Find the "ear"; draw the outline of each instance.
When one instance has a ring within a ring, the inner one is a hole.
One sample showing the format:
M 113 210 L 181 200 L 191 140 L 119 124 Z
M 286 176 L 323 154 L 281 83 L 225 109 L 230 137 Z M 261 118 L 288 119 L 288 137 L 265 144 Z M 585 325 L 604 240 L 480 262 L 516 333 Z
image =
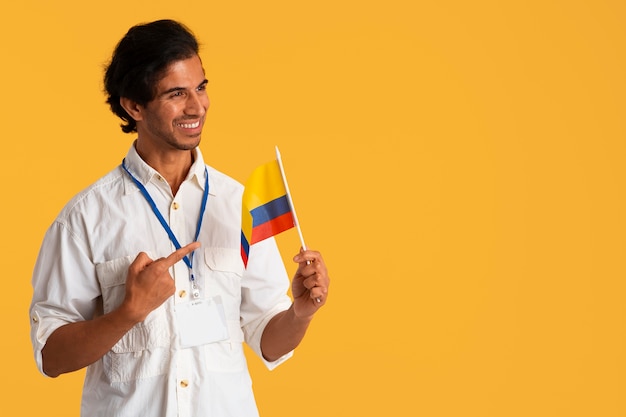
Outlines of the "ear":
M 136 102 L 130 99 L 125 97 L 120 97 L 120 104 L 129 115 L 136 121 L 142 120 L 142 111 L 143 107 Z

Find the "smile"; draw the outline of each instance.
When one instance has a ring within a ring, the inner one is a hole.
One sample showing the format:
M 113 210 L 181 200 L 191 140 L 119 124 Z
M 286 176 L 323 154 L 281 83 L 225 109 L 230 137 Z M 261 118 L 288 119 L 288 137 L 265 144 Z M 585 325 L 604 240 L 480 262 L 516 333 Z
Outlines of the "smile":
M 176 125 L 183 128 L 190 129 L 196 128 L 200 125 L 200 121 L 198 121 L 194 123 L 179 123 Z

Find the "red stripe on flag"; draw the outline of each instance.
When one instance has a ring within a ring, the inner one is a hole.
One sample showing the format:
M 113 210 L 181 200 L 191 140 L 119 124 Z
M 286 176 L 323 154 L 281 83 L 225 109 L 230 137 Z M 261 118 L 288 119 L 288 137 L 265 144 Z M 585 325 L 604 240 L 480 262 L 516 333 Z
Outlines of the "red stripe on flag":
M 288 212 L 269 221 L 254 227 L 252 231 L 252 235 L 250 245 L 254 244 L 291 228 L 294 227 L 294 219 L 291 211 Z
M 241 255 L 244 265 L 244 267 L 246 267 L 248 262 L 248 254 L 247 254 L 245 249 L 243 245 L 241 245 L 241 250 L 240 248 L 241 254 Z

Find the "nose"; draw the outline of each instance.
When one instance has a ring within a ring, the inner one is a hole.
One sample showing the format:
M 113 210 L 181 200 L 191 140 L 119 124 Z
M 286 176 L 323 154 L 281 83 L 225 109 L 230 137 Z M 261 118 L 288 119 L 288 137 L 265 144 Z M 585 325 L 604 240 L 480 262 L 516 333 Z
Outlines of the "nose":
M 186 104 L 185 110 L 185 114 L 192 116 L 201 117 L 205 114 L 209 107 L 210 103 L 207 95 L 205 91 L 197 92 L 189 95 Z

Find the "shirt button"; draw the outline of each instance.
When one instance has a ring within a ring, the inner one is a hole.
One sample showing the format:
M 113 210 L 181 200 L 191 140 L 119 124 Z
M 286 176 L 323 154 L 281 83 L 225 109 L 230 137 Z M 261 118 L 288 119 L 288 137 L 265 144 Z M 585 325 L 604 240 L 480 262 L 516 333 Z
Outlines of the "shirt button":
M 172 206 L 174 210 L 177 210 L 179 208 L 179 204 L 176 202 L 174 202 Z
M 38 318 L 34 316 L 33 315 L 32 320 L 34 323 L 38 323 Z
M 188 380 L 182 380 L 180 381 L 180 385 L 183 389 L 184 388 L 188 387 L 189 383 Z
M 182 298 L 184 298 L 186 296 L 186 292 L 185 290 L 181 290 L 179 293 L 179 297 Z

